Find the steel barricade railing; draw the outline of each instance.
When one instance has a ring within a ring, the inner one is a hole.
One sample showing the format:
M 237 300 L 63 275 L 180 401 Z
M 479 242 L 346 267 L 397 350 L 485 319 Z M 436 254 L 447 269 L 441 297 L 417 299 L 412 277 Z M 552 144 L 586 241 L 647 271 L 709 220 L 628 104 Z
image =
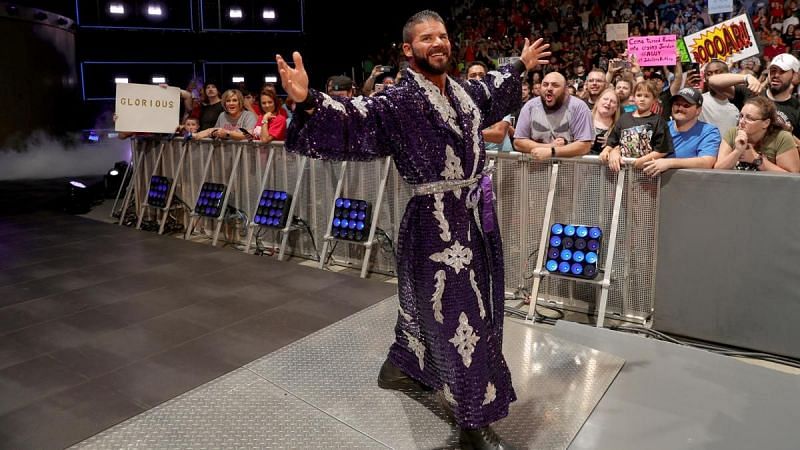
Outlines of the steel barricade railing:
M 614 195 L 618 174 L 611 171 L 595 157 L 561 159 L 539 162 L 517 152 L 492 154 L 498 167 L 495 179 L 498 216 L 504 244 L 506 288 L 509 293 L 525 297 L 533 287 L 534 271 L 544 227 L 556 221 L 599 225 L 604 231 L 610 230 L 613 215 Z M 612 265 L 606 316 L 645 324 L 652 316 L 654 300 L 655 272 L 655 244 L 657 237 L 659 179 L 650 177 L 626 164 L 623 168 L 625 175 L 615 252 Z M 600 286 L 549 277 L 543 280 L 538 301 L 581 312 L 594 312 Z M 544 224 L 542 220 L 545 211 L 551 180 L 551 166 L 555 160 L 559 165 L 559 174 L 555 184 L 551 223 Z M 609 249 L 609 239 L 604 239 L 601 262 Z
M 495 160 L 497 169 L 493 178 L 499 226 L 502 234 L 505 259 L 505 283 L 507 293 L 522 297 L 531 292 L 536 259 L 543 228 L 542 220 L 547 202 L 553 161 L 534 161 L 527 155 L 515 152 L 487 152 L 487 157 Z M 657 234 L 659 179 L 650 177 L 626 164 L 616 251 L 612 265 L 607 308 L 607 316 L 644 323 L 652 316 L 655 282 L 655 245 Z M 552 207 L 553 220 L 600 225 L 606 231 L 611 223 L 617 174 L 612 172 L 595 157 L 588 156 L 580 158 L 558 159 L 559 167 Z M 330 213 L 329 209 L 341 169 L 341 162 L 309 160 L 305 168 L 295 215 L 304 218 L 308 224 L 313 240 L 304 233 L 292 233 L 286 250 L 291 255 L 315 260 L 322 245 Z M 377 226 L 388 235 L 382 249 L 373 252 L 370 271 L 395 275 L 395 261 L 389 243 L 396 238 L 411 190 L 395 169 L 390 169 Z M 252 206 L 257 198 L 266 152 L 261 143 L 237 142 L 230 146 L 244 146 L 242 161 L 243 174 L 233 186 L 231 202 L 251 219 L 253 215 Z M 542 280 L 539 301 L 578 311 L 593 312 L 596 306 L 598 287 L 552 277 Z M 191 142 L 184 164 L 184 174 L 175 194 L 190 202 L 197 198 L 202 170 L 202 161 L 213 142 L 205 140 Z M 348 167 L 347 195 L 357 198 L 365 198 L 377 192 L 383 159 Z M 133 157 L 142 170 L 135 170 L 136 204 L 140 205 L 147 188 L 146 174 L 152 170 L 159 143 L 157 139 L 136 140 Z M 270 176 L 281 186 L 293 185 L 300 157 L 284 150 L 282 143 L 270 143 L 275 154 Z M 333 253 L 330 263 L 354 267 L 362 266 L 364 247 L 341 243 Z M 165 145 L 164 170 L 173 172 L 182 141 L 177 139 Z M 216 158 L 208 170 L 216 180 L 230 165 L 229 156 Z M 608 250 L 609 240 L 603 240 L 603 256 Z M 235 233 L 240 243 L 244 243 L 244 233 Z

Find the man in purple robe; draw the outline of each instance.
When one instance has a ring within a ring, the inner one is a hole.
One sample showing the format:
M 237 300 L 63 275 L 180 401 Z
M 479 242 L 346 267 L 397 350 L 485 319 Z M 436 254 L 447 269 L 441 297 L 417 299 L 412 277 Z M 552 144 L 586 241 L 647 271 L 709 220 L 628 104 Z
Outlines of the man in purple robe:
M 504 309 L 504 280 L 502 247 L 493 202 L 490 179 L 480 130 L 520 107 L 522 73 L 548 61 L 547 43 L 526 41 L 519 62 L 489 73 L 480 81 L 460 82 L 447 76 L 452 49 L 442 17 L 432 11 L 421 11 L 410 18 L 403 29 L 403 50 L 410 64 L 399 83 L 374 97 L 334 98 L 310 88 L 300 53 L 293 52 L 294 69 L 280 57 L 276 57 L 284 89 L 297 104 L 286 142 L 286 149 L 318 158 L 346 160 L 368 160 L 391 155 L 402 178 L 413 187 L 414 195 L 407 205 L 398 236 L 397 261 L 399 299 L 400 303 L 395 341 L 379 374 L 379 386 L 389 389 L 435 389 L 441 393 L 461 430 L 460 439 L 463 448 L 509 449 L 509 445 L 494 433 L 489 425 L 507 415 L 509 404 L 516 399 L 509 370 L 502 355 L 502 329 Z

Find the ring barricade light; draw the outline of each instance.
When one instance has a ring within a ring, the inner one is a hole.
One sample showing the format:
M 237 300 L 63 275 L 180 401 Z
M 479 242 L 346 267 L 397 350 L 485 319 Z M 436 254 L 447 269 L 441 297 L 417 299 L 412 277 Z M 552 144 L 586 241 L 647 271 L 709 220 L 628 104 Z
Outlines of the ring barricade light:
M 147 205 L 153 207 L 162 208 L 166 207 L 167 197 L 172 183 L 172 179 L 162 176 L 154 175 L 151 176 L 149 188 L 147 196 Z
M 372 209 L 370 203 L 364 200 L 344 198 L 337 198 L 335 201 L 334 215 L 332 219 L 331 236 L 335 239 L 346 240 L 360 242 L 365 241 L 369 236 Z
M 225 184 L 205 182 L 202 186 L 198 200 L 194 211 L 201 216 L 216 218 L 220 217 L 222 211 L 221 207 L 225 196 L 226 188 Z
M 275 228 L 285 228 L 292 199 L 291 195 L 284 191 L 264 190 L 260 198 L 253 221 L 256 225 Z
M 545 266 L 547 271 L 561 275 L 587 279 L 594 279 L 598 273 L 599 252 L 602 246 L 603 231 L 598 227 L 582 225 L 554 223 L 550 228 L 550 234 L 548 242 L 547 259 Z

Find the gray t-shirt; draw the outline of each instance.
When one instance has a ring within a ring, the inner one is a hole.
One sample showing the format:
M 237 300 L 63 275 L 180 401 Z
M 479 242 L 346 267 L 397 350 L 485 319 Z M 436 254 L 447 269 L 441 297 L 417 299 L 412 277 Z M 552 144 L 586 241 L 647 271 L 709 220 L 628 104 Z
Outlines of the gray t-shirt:
M 726 130 L 737 127 L 738 121 L 739 109 L 733 103 L 726 99 L 722 100 L 716 98 L 709 92 L 703 93 L 703 104 L 701 113 L 699 117 L 700 121 L 712 124 L 720 130 Z
M 541 97 L 533 98 L 524 105 L 521 111 L 515 132 L 514 138 L 524 138 L 543 143 L 550 143 L 560 136 L 569 143 L 577 141 L 591 142 L 595 138 L 591 112 L 586 103 L 569 95 L 560 109 L 547 113 L 542 103 Z
M 228 131 L 238 131 L 241 127 L 252 133 L 252 130 L 256 127 L 257 118 L 255 114 L 248 110 L 244 110 L 234 123 L 232 122 L 230 116 L 224 111 L 220 114 L 215 125 L 216 128 L 222 128 Z

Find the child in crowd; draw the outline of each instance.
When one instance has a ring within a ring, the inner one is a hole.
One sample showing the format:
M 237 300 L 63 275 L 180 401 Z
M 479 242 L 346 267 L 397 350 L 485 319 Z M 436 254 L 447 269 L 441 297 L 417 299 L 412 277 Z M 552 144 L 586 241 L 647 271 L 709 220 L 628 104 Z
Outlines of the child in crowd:
M 622 115 L 615 125 L 608 137 L 606 145 L 600 155 L 600 159 L 608 164 L 610 169 L 616 172 L 620 170 L 623 157 L 635 158 L 634 167 L 640 170 L 646 162 L 655 159 L 662 158 L 673 152 L 673 145 L 666 121 L 659 115 L 653 114 L 652 108 L 658 97 L 659 91 L 658 87 L 650 81 L 641 81 L 634 87 L 634 99 L 636 106 L 636 111 Z

